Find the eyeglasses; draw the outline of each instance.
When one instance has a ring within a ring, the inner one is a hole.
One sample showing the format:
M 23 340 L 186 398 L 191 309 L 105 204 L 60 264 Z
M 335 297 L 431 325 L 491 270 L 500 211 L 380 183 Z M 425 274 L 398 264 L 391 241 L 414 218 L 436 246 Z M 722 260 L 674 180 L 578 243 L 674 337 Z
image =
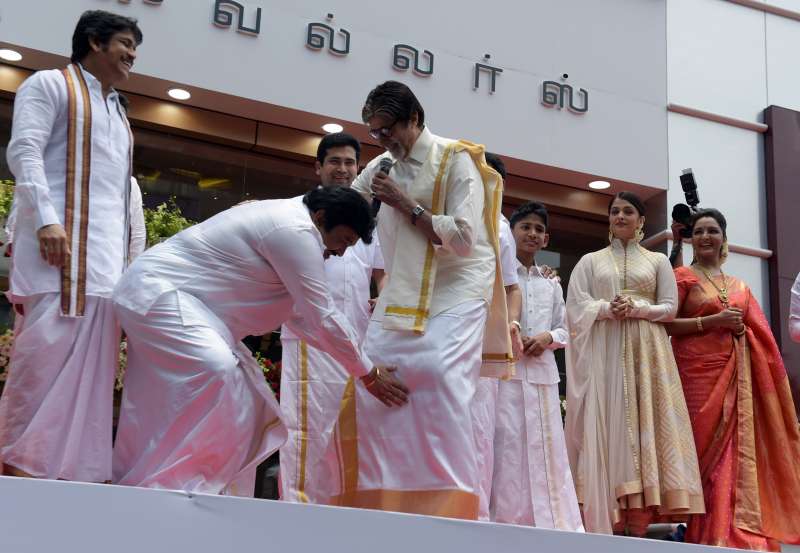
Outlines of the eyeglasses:
M 396 118 L 393 123 L 387 126 L 375 129 L 369 129 L 368 133 L 373 139 L 378 140 L 382 137 L 389 137 L 392 133 L 392 128 L 399 122 Z

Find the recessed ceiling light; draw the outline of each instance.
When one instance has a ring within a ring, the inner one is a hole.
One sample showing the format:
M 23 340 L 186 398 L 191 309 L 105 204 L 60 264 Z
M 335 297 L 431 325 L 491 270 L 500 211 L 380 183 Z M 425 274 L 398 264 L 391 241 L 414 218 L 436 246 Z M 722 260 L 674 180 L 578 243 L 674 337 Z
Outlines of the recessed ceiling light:
M 14 62 L 22 60 L 22 55 L 18 52 L 14 50 L 8 49 L 0 49 L 0 58 L 4 60 Z
M 599 181 L 593 181 L 588 184 L 589 188 L 596 190 L 604 190 L 610 188 L 611 184 L 609 182 L 605 181 L 597 180 Z
M 168 90 L 168 95 L 172 98 L 178 100 L 187 100 L 191 98 L 191 94 L 186 90 L 178 88 L 173 88 Z
M 343 126 L 336 123 L 328 123 L 324 125 L 323 124 L 322 128 L 325 132 L 330 133 L 335 133 L 342 132 L 343 130 Z

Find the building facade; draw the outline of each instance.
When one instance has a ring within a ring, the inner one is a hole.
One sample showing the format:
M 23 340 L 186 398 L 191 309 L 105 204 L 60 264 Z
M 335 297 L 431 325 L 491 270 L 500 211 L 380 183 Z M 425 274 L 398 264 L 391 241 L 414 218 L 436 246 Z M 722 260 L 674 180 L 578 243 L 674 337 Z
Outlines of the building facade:
M 566 280 L 578 257 L 607 243 L 606 209 L 612 193 L 633 190 L 646 199 L 648 247 L 667 251 L 670 207 L 684 199 L 678 176 L 685 167 L 695 170 L 702 207 L 718 207 L 728 218 L 731 253 L 724 270 L 745 280 L 771 317 L 776 334 L 785 333 L 789 288 L 800 267 L 800 255 L 788 247 L 799 226 L 790 205 L 800 206 L 791 160 L 799 157 L 800 76 L 793 59 L 800 46 L 800 0 L 612 0 L 508 1 L 457 10 L 452 4 L 410 0 L 395 6 L 349 0 L 282 2 L 275 0 L 30 0 L 0 5 L 0 47 L 20 52 L 21 60 L 0 62 L 0 178 L 9 178 L 4 155 L 15 88 L 34 70 L 65 65 L 74 24 L 84 9 L 106 9 L 137 18 L 145 35 L 131 79 L 124 87 L 136 136 L 135 171 L 150 207 L 174 195 L 187 216 L 199 221 L 244 199 L 292 196 L 314 187 L 313 155 L 324 124 L 336 123 L 365 143 L 363 164 L 380 151 L 360 121 L 360 108 L 369 89 L 388 78 L 403 81 L 415 91 L 426 110 L 426 123 L 437 134 L 479 142 L 503 156 L 509 169 L 505 210 L 531 198 L 545 202 L 553 213 L 551 250 L 545 260 L 560 268 Z M 800 353 L 783 337 L 782 346 L 796 383 L 800 385 Z M 190 92 L 191 98 L 179 102 L 167 94 L 176 87 Z M 611 185 L 601 192 L 588 186 L 603 180 Z

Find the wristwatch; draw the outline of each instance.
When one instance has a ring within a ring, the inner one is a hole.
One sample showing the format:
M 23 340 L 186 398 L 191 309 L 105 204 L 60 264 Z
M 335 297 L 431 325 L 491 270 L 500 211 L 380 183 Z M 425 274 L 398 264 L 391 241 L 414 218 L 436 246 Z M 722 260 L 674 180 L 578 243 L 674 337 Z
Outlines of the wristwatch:
M 411 221 L 412 225 L 416 225 L 416 220 L 421 214 L 425 212 L 425 210 L 421 205 L 417 204 L 413 209 L 411 213 Z

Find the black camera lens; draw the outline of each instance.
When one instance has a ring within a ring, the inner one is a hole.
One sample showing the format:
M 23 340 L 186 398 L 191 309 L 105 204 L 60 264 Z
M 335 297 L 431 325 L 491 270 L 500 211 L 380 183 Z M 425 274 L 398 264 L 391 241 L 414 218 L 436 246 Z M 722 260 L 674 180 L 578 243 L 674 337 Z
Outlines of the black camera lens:
M 681 236 L 688 239 L 691 235 L 691 230 L 689 227 L 692 214 L 692 210 L 687 204 L 675 204 L 672 210 L 672 219 L 677 222 L 683 224 L 685 227 L 680 232 Z

